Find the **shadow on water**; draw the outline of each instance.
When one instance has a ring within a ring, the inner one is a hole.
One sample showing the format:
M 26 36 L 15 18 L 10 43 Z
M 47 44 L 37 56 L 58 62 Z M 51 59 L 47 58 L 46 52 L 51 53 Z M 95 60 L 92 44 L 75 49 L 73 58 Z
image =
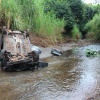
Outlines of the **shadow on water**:
M 84 47 L 79 48 L 73 52 L 74 51 L 68 51 L 64 52 L 64 55 L 57 57 L 54 56 L 50 58 L 43 60 L 49 62 L 49 66 L 45 68 L 41 68 L 33 72 L 29 71 L 21 72 L 7 73 L 1 72 L 0 75 L 0 90 L 1 100 L 8 98 L 8 100 L 86 100 L 90 94 L 92 94 L 96 91 L 97 91 L 98 84 L 100 80 L 99 75 L 100 77 L 100 57 L 88 58 L 85 54 L 86 49 L 90 49 L 98 51 L 100 50 L 100 45 L 96 44 L 97 45 L 91 45 Z M 6 87 L 6 91 L 5 89 Z

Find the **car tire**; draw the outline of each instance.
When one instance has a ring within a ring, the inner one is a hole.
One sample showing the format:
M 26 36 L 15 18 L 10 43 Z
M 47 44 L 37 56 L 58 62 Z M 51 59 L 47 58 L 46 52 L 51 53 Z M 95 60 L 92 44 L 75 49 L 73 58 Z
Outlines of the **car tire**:
M 32 51 L 33 60 L 34 62 L 38 62 L 39 60 L 39 53 L 36 51 Z
M 37 69 L 38 69 L 39 65 L 39 53 L 36 51 L 34 51 L 32 52 L 33 56 L 34 68 Z
M 1 69 L 2 71 L 6 71 L 6 67 L 5 67 L 7 63 L 8 59 L 6 58 L 2 58 L 1 63 Z

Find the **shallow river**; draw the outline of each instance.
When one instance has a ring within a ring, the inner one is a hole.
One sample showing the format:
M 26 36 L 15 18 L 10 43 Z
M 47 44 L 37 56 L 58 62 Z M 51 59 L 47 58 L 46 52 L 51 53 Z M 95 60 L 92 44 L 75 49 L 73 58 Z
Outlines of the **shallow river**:
M 72 51 L 66 51 L 63 56 L 57 57 L 53 56 L 47 59 L 45 59 L 43 60 L 49 63 L 49 66 L 44 68 L 41 68 L 37 70 L 32 71 L 14 72 L 4 72 L 0 71 L 0 100 L 88 100 L 86 99 L 90 97 L 95 94 L 94 93 L 99 91 L 100 89 L 100 56 L 94 57 L 86 57 L 85 52 L 88 49 L 99 51 L 100 51 L 100 44 L 95 44 L 97 45 L 91 45 L 84 47 L 82 47 L 76 50 L 72 53 Z

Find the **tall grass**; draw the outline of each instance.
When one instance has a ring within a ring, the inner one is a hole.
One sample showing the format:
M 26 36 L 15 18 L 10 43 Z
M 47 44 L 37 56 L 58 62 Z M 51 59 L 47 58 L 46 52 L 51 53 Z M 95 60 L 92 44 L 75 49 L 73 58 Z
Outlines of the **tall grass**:
M 34 0 L 17 0 L 18 6 L 20 6 L 20 8 L 22 12 L 21 11 L 21 16 L 22 20 L 21 18 L 22 26 L 22 28 L 25 29 L 27 28 L 31 30 L 32 31 L 33 31 L 34 23 L 34 17 L 35 9 L 34 4 Z
M 46 1 L 42 0 L 2 0 L 1 5 L 0 3 L 2 10 L 3 14 L 4 14 L 6 25 L 8 29 L 12 27 L 15 28 L 22 30 L 27 28 L 31 30 L 34 34 L 38 34 L 40 36 L 46 37 L 50 42 L 54 44 L 57 43 L 57 42 L 62 40 L 62 36 L 61 33 L 63 30 L 64 24 L 64 20 L 59 20 L 61 19 L 56 18 L 54 14 L 50 12 L 51 13 L 44 13 L 44 2 Z
M 81 39 L 82 35 L 77 25 L 74 25 L 74 26 L 71 33 L 72 34 L 72 38 L 75 39 L 76 39 L 76 37 L 77 35 L 79 39 L 80 37 Z
M 21 10 L 16 1 L 12 0 L 2 0 L 0 4 L 1 8 L 1 15 L 4 17 L 6 25 L 9 30 L 11 23 L 15 23 L 16 21 L 16 23 L 20 23 L 20 16 L 21 12 L 20 14 Z
M 64 20 L 61 20 L 55 17 L 55 16 L 52 12 L 46 13 L 44 13 L 44 8 L 43 3 L 44 5 L 44 0 L 34 0 L 35 11 L 34 18 L 34 22 L 35 26 L 34 29 L 35 33 L 39 34 L 48 38 L 50 42 L 51 41 L 54 45 L 55 42 L 56 44 L 58 40 L 62 40 L 61 32 L 63 31 L 64 24 Z
M 94 35 L 94 39 L 99 40 L 100 40 L 100 14 L 96 14 L 91 21 L 86 24 L 85 28 L 88 32 L 89 33 L 93 33 Z

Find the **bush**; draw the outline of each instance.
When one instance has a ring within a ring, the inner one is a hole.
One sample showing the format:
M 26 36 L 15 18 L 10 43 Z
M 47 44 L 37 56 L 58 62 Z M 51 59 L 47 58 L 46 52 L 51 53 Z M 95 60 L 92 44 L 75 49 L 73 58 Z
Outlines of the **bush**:
M 71 30 L 73 29 L 74 23 L 74 21 L 75 23 L 74 18 L 72 14 L 71 9 L 70 10 L 69 4 L 67 0 L 54 0 L 56 1 L 52 0 L 46 0 L 45 7 L 45 13 L 51 12 L 55 13 L 56 17 L 60 19 L 64 19 L 65 21 L 65 27 L 64 25 L 65 35 L 66 35 L 70 36 L 71 34 Z
M 85 37 L 88 39 L 94 39 L 95 35 L 96 34 L 92 32 L 88 32 Z
M 86 30 L 89 32 L 90 32 L 94 33 L 94 37 L 96 40 L 100 40 L 100 14 L 96 14 L 91 21 L 86 24 L 85 29 Z
M 77 39 L 81 38 L 82 36 L 80 31 L 79 30 L 78 26 L 76 25 L 74 25 L 74 27 L 71 33 L 72 34 L 72 38 Z

